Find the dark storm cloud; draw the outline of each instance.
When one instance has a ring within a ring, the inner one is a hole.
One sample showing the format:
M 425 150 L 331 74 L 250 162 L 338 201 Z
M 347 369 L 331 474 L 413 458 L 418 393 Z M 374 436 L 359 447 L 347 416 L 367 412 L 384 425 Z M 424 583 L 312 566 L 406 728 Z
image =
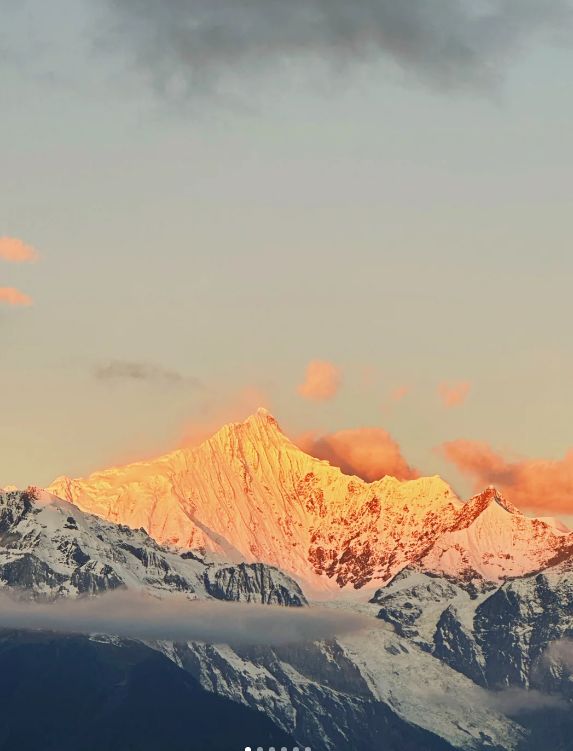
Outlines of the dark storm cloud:
M 144 362 L 112 360 L 104 364 L 94 367 L 94 376 L 101 381 L 136 381 L 152 383 L 160 383 L 175 386 L 191 386 L 197 388 L 203 388 L 200 380 L 160 366 Z
M 246 70 L 264 71 L 278 63 L 288 63 L 294 60 L 319 60 L 336 69 L 357 63 L 385 58 L 422 80 L 441 88 L 489 89 L 500 80 L 511 57 L 528 43 L 552 36 L 571 22 L 571 0 L 161 0 L 103 0 L 114 11 L 110 42 L 134 47 L 137 62 L 160 88 L 167 89 L 172 86 L 185 90 L 216 86 L 230 75 L 242 74 Z

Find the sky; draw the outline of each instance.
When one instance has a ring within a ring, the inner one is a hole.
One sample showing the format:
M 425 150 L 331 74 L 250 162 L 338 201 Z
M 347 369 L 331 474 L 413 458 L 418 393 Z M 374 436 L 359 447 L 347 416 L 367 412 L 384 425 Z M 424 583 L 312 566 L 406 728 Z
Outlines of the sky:
M 573 111 L 570 2 L 547 1 L 383 0 L 332 1 L 152 0 L 0 0 L 0 485 L 46 485 L 59 475 L 79 476 L 103 467 L 168 451 L 210 426 L 245 417 L 259 405 L 270 408 L 288 434 L 308 445 L 349 447 L 356 438 L 368 449 L 375 428 L 398 450 L 402 473 L 441 474 L 463 495 L 490 481 L 498 482 L 523 505 L 566 515 L 573 512 L 573 348 L 571 335 Z

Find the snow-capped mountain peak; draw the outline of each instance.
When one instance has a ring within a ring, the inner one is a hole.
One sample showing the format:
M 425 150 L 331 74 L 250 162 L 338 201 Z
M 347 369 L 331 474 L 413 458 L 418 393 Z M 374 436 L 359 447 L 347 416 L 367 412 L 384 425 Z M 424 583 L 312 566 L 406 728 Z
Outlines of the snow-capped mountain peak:
M 479 576 L 494 581 L 540 569 L 556 553 L 567 534 L 552 524 L 526 517 L 492 486 L 463 505 L 449 486 L 438 476 L 404 481 L 388 476 L 370 484 L 300 450 L 281 430 L 275 417 L 263 408 L 244 421 L 226 425 L 201 445 L 178 450 L 157 459 L 98 472 L 84 479 L 59 478 L 48 490 L 85 510 L 112 521 L 147 530 L 158 542 L 219 553 L 233 561 L 263 562 L 280 567 L 303 582 L 324 589 L 384 585 L 403 568 L 417 563 L 425 568 L 465 578 Z
M 486 513 L 493 516 L 497 515 L 499 509 L 506 513 L 518 515 L 522 515 L 518 509 L 506 500 L 498 490 L 494 486 L 490 486 L 483 491 L 470 499 L 464 506 L 452 530 L 453 531 L 466 528 L 475 522 L 482 514 Z
M 419 563 L 423 569 L 462 579 L 482 578 L 489 581 L 496 581 L 542 569 L 556 554 L 564 544 L 564 537 L 568 537 L 563 531 L 541 519 L 528 517 L 504 498 L 495 487 L 489 487 L 466 503 L 452 527 L 440 537 Z
M 199 446 L 181 449 L 158 459 L 102 471 L 80 480 L 59 477 L 48 490 L 71 501 L 87 511 L 136 528 L 143 527 L 158 541 L 189 548 L 202 548 L 244 560 L 268 562 L 322 588 L 365 585 L 386 580 L 426 549 L 431 542 L 454 522 L 461 504 L 451 489 L 439 476 L 401 482 L 389 476 L 370 484 L 302 451 L 280 430 L 277 420 L 266 410 L 261 409 L 243 422 L 228 424 Z

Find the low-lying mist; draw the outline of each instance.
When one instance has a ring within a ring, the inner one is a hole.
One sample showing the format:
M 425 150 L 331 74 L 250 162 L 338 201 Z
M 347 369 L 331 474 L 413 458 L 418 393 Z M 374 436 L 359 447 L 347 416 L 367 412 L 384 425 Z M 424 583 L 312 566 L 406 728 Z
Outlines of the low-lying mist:
M 190 600 L 182 595 L 161 599 L 142 593 L 122 590 L 99 596 L 45 603 L 20 599 L 0 593 L 0 628 L 38 630 L 78 634 L 102 633 L 120 637 L 148 640 L 191 641 L 237 645 L 264 645 L 275 646 L 325 640 L 360 630 L 371 623 L 371 619 L 361 615 L 322 608 L 290 608 L 278 606 L 202 600 Z

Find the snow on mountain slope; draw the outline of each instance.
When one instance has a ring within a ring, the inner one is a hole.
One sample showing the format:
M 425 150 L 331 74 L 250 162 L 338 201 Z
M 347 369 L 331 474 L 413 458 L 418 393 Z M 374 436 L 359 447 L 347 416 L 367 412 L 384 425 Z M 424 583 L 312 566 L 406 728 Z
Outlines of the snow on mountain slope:
M 498 585 L 484 584 L 480 591 L 452 578 L 425 573 L 413 569 L 404 571 L 388 586 L 378 591 L 371 602 L 380 606 L 378 617 L 392 626 L 396 633 L 484 687 L 494 689 L 509 687 L 554 689 L 558 670 L 551 671 L 544 656 L 553 642 L 573 638 L 573 550 L 570 546 L 563 554 L 560 562 L 540 572 L 507 580 Z M 569 683 L 564 681 L 565 696 L 573 698 Z M 567 657 L 570 669 L 573 664 Z
M 496 715 L 488 719 L 490 727 L 482 739 L 473 732 L 477 722 L 486 722 L 485 714 L 477 711 L 469 723 L 461 719 L 459 707 L 450 711 L 430 710 L 435 701 L 431 694 L 419 704 L 423 712 L 416 711 L 410 679 L 421 670 L 429 683 L 452 680 L 458 695 L 471 696 L 471 682 L 414 647 L 401 642 L 373 617 L 372 630 L 363 641 L 352 640 L 350 656 L 336 640 L 274 648 L 258 646 L 238 648 L 194 643 L 185 645 L 166 642 L 150 644 L 194 675 L 211 692 L 263 711 L 287 732 L 324 751 L 336 751 L 344 742 L 357 751 L 367 751 L 379 746 L 394 751 L 425 749 L 429 751 L 450 751 L 454 749 L 507 751 L 513 748 L 520 732 L 509 719 Z M 219 564 L 190 551 L 181 554 L 160 546 L 141 530 L 135 530 L 97 518 L 43 491 L 0 493 L 0 586 L 17 589 L 26 596 L 51 600 L 97 594 L 120 585 L 168 598 L 172 592 L 183 592 L 192 598 L 215 596 L 221 599 L 299 604 L 305 600 L 297 585 L 278 570 L 261 564 Z M 355 605 L 338 603 L 336 607 L 361 608 Z M 374 617 L 377 610 L 367 607 Z
M 289 733 L 303 737 L 312 748 L 334 751 L 345 748 L 361 751 L 376 749 L 412 750 L 513 751 L 522 740 L 523 732 L 515 723 L 493 709 L 486 693 L 467 678 L 394 634 L 373 617 L 371 630 L 324 643 L 297 645 L 291 648 L 239 648 L 191 643 L 176 645 L 169 655 L 194 675 L 206 689 L 264 711 L 277 724 Z M 336 609 L 350 609 L 374 616 L 376 608 L 338 600 L 328 605 Z M 418 733 L 422 727 L 427 735 Z
M 543 522 L 554 528 L 557 531 L 562 534 L 570 534 L 572 530 L 562 521 L 554 517 L 537 517 L 539 521 Z
M 376 697 L 387 703 L 403 718 L 416 722 L 423 716 L 425 728 L 448 739 L 456 749 L 502 749 L 508 751 L 518 747 L 525 737 L 522 729 L 494 708 L 494 699 L 465 677 L 452 675 L 449 667 L 403 638 L 373 626 L 368 632 L 348 635 L 337 640 L 345 654 L 358 668 Z M 372 612 L 372 606 L 363 605 L 362 612 Z
M 460 582 L 453 579 L 422 572 L 413 567 L 404 570 L 387 586 L 378 590 L 370 602 L 381 606 L 377 616 L 392 626 L 398 635 L 408 639 L 425 651 L 432 652 L 434 648 L 434 641 L 437 625 L 445 609 L 451 605 L 455 606 L 461 612 L 470 607 L 473 613 L 477 604 L 495 589 L 495 585 L 484 585 L 482 591 L 468 591 L 467 585 L 460 586 Z
M 0 586 L 17 589 L 37 598 L 52 599 L 99 593 L 120 587 L 147 591 L 164 596 L 179 592 L 191 598 L 212 597 L 218 599 L 293 605 L 301 605 L 307 603 L 298 585 L 279 570 L 261 564 L 234 566 L 211 562 L 200 555 L 192 552 L 179 553 L 162 547 L 143 531 L 111 523 L 81 511 L 70 503 L 43 491 L 0 493 Z
M 304 580 L 339 587 L 384 582 L 421 553 L 454 522 L 461 504 L 447 484 L 437 477 L 402 482 L 390 477 L 368 484 L 304 453 L 281 432 L 275 419 L 263 409 L 242 423 L 229 424 L 197 448 L 181 449 L 159 459 L 102 471 L 80 480 L 59 477 L 48 490 L 93 514 L 137 528 L 143 527 L 158 541 L 180 546 L 220 552 L 232 560 L 261 561 L 273 564 Z
M 439 573 L 465 581 L 482 578 L 488 581 L 497 581 L 543 569 L 564 546 L 573 542 L 573 535 L 556 524 L 540 519 L 529 518 L 505 500 L 495 488 L 489 488 L 466 503 L 451 528 L 438 538 L 432 547 L 417 563 L 422 570 Z

